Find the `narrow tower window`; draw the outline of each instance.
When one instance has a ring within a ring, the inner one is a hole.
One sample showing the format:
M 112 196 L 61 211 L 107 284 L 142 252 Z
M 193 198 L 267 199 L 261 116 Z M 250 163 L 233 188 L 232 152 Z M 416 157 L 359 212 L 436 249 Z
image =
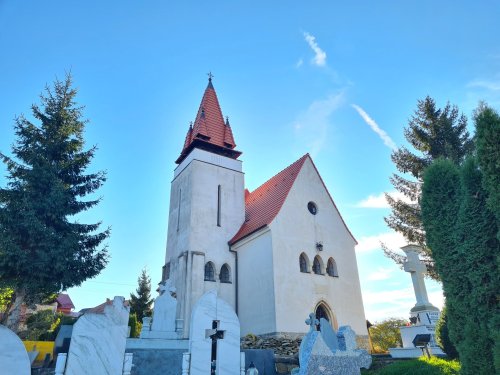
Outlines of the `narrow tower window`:
M 217 226 L 221 227 L 221 185 L 218 185 L 218 189 L 217 214 Z
M 180 219 L 180 211 L 181 205 L 182 191 L 183 190 L 179 189 L 179 196 L 178 209 L 177 226 L 177 231 L 179 231 Z

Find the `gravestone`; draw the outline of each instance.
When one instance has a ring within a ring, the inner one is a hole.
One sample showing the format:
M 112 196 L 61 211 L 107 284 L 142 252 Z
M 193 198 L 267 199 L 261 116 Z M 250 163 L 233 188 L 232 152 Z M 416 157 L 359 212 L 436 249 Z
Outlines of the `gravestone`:
M 331 325 L 329 321 L 321 317 L 320 322 L 320 329 L 324 340 L 327 345 L 330 349 L 331 351 L 335 351 L 339 349 L 339 345 L 338 341 L 337 334 Z
M 327 320 L 322 319 L 319 323 L 321 331 L 315 330 L 319 322 L 311 312 L 306 322 L 310 326 L 310 330 L 302 341 L 299 351 L 299 361 L 300 367 L 293 370 L 291 374 L 300 375 L 334 375 L 338 374 L 347 375 L 360 375 L 360 368 L 369 368 L 371 364 L 371 356 L 364 350 L 356 349 L 355 332 L 348 326 L 343 326 L 339 328 L 339 332 L 335 335 L 333 330 Z
M 204 294 L 194 306 L 191 317 L 190 337 L 189 344 L 190 361 L 189 372 L 190 375 L 205 375 L 209 374 L 226 375 L 232 375 L 239 374 L 241 370 L 240 365 L 241 360 L 240 349 L 240 326 L 239 321 L 232 307 L 225 301 L 218 297 L 216 291 L 212 290 Z
M 403 265 L 406 272 L 410 273 L 416 300 L 416 304 L 410 311 L 410 316 L 411 326 L 400 327 L 400 331 L 403 344 L 403 348 L 390 348 L 389 351 L 392 357 L 397 358 L 416 358 L 422 355 L 421 349 L 415 347 L 412 342 L 417 334 L 431 334 L 431 340 L 429 346 L 430 352 L 435 355 L 445 355 L 438 346 L 435 340 L 435 326 L 440 315 L 439 309 L 434 306 L 429 302 L 424 279 L 426 271 L 426 266 L 419 258 L 420 247 L 416 245 L 408 245 L 401 248 L 406 254 L 407 258 Z
M 67 360 L 65 375 L 93 375 L 98 374 L 121 375 L 123 368 L 129 313 L 129 307 L 124 305 L 124 297 L 115 297 L 113 301 L 108 300 L 107 302 L 88 311 L 82 316 L 78 320 L 74 325 Z
M 176 294 L 176 290 L 170 279 L 168 279 L 160 285 L 159 290 L 160 295 L 155 299 L 152 318 L 146 317 L 143 320 L 143 326 L 140 334 L 140 338 L 145 338 L 156 339 L 160 338 L 165 339 L 178 339 L 183 330 L 178 327 L 179 323 L 176 319 L 177 303 Z
M 1 345 L 0 354 L 0 373 L 3 374 L 29 375 L 31 373 L 29 357 L 24 345 L 20 338 L 12 331 L 3 325 L 0 325 L 0 341 Z
M 61 325 L 58 333 L 55 339 L 54 348 L 53 358 L 57 358 L 59 353 L 68 353 L 73 329 L 73 325 Z
M 242 350 L 245 354 L 245 367 L 247 370 L 252 362 L 255 367 L 259 372 L 259 374 L 272 375 L 276 375 L 275 358 L 274 351 L 270 349 L 246 349 Z

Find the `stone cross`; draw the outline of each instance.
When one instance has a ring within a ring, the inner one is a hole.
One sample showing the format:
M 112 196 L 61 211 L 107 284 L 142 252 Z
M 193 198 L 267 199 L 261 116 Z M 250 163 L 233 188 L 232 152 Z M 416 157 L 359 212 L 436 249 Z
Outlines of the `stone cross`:
M 310 331 L 308 332 L 312 332 L 315 331 L 317 326 L 319 323 L 318 318 L 317 320 L 314 313 L 310 313 L 309 316 L 309 318 L 305 320 L 305 323 L 310 326 Z
M 404 270 L 411 274 L 413 286 L 417 302 L 417 305 L 429 305 L 428 297 L 424 280 L 424 275 L 426 272 L 426 268 L 425 264 L 420 261 L 418 253 L 420 247 L 416 245 L 408 245 L 401 248 L 407 255 L 407 259 L 404 263 Z

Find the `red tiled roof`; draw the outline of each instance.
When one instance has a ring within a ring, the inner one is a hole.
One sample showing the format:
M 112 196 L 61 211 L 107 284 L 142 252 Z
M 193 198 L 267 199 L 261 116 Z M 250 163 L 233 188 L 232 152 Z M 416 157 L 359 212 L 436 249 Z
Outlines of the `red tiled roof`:
M 61 295 L 60 293 L 56 299 L 56 301 L 59 305 L 59 308 L 70 309 L 71 309 L 75 308 L 74 304 L 73 304 L 71 299 L 68 294 L 65 294 L 61 293 Z
M 306 154 L 263 184 L 252 192 L 245 195 L 245 221 L 239 230 L 229 243 L 233 244 L 266 225 L 269 225 L 276 216 L 280 210 L 296 178 L 309 154 Z
M 237 233 L 228 243 L 232 245 L 245 237 L 270 224 L 279 212 L 292 186 L 306 159 L 309 158 L 325 189 L 333 205 L 346 229 L 357 245 L 356 240 L 350 231 L 342 217 L 326 186 L 309 154 L 306 154 L 289 166 L 270 179 L 251 193 L 245 188 L 245 221 Z
M 225 123 L 221 110 L 216 93 L 210 77 L 208 85 L 205 91 L 194 123 L 189 127 L 181 154 L 176 161 L 179 165 L 194 147 L 196 147 L 212 151 L 235 159 L 241 155 L 241 152 L 234 150 L 236 146 L 230 125 L 227 119 Z

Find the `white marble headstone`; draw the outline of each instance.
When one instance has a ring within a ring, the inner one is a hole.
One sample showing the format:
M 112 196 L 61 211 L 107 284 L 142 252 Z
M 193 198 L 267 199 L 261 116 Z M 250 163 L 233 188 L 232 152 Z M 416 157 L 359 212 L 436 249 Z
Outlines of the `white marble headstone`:
M 160 295 L 155 299 L 154 306 L 154 310 L 151 329 L 153 331 L 175 332 L 176 325 L 175 327 L 177 304 L 177 299 L 172 295 L 175 295 L 175 288 L 171 284 L 170 280 L 166 280 L 165 285 L 160 286 Z
M 12 331 L 3 325 L 0 325 L 0 373 L 3 374 L 29 375 L 31 373 L 30 364 L 30 360 L 24 345 L 20 338 Z
M 208 334 L 211 331 L 213 322 L 218 321 L 218 330 L 224 331 L 223 338 L 217 341 L 217 375 L 232 375 L 240 373 L 240 326 L 238 318 L 230 305 L 225 301 L 218 297 L 216 291 L 212 290 L 203 295 L 198 301 L 192 310 L 190 333 L 190 375 L 203 375 L 210 374 L 211 364 L 211 355 L 212 341 Z
M 113 301 L 110 301 L 87 312 L 77 320 L 74 326 L 68 356 L 65 375 L 94 375 L 99 374 L 122 375 L 129 315 L 129 307 L 124 305 L 124 297 L 115 297 Z

